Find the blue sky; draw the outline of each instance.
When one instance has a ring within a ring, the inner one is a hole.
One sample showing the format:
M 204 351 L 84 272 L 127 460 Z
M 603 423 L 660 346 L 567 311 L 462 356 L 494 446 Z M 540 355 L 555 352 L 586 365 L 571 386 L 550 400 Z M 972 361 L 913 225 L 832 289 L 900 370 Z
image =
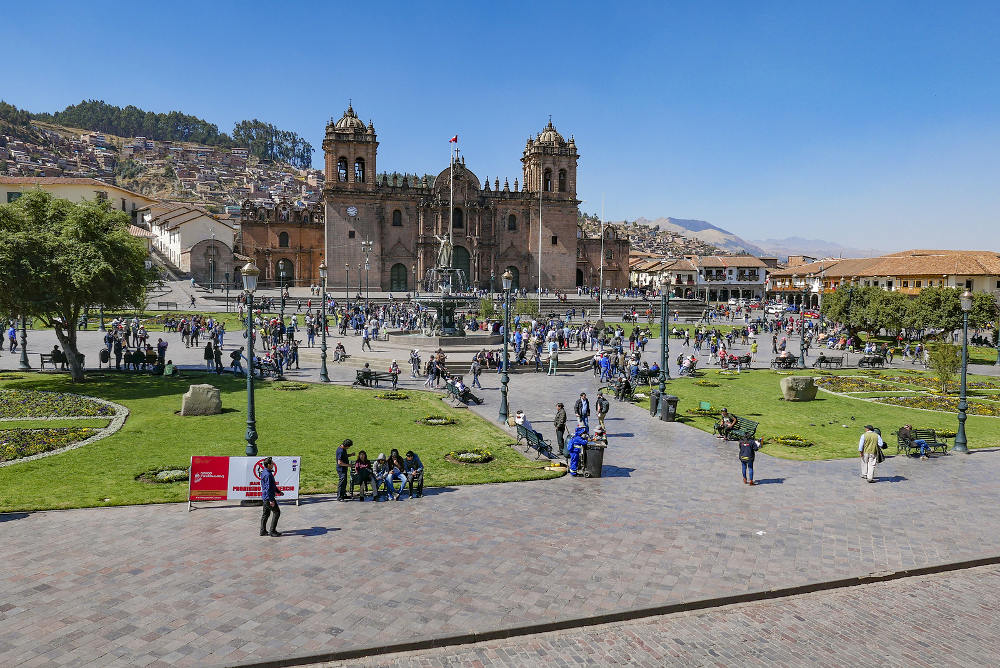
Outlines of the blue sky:
M 541 130 L 550 114 L 561 133 L 575 135 L 581 155 L 578 189 L 584 211 L 598 212 L 603 194 L 608 219 L 668 216 L 705 219 L 749 239 L 798 235 L 865 248 L 1000 248 L 1000 3 L 885 2 L 433 3 L 277 3 L 241 2 L 101 3 L 20 3 L 5 8 L 0 33 L 5 52 L 0 98 L 33 111 L 52 111 L 89 97 L 158 111 L 179 110 L 206 118 L 227 132 L 241 119 L 257 117 L 303 135 L 319 150 L 325 122 L 342 114 L 350 97 L 363 120 L 373 120 L 381 142 L 378 169 L 436 172 L 447 165 L 448 138 L 458 132 L 468 167 L 482 177 L 520 177 L 520 152 L 528 135 Z

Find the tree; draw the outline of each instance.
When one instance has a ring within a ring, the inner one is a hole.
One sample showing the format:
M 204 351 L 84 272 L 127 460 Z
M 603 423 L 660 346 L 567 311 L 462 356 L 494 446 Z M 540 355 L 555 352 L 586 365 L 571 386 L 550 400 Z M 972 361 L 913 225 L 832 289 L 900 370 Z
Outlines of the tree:
M 27 193 L 10 204 L 0 204 L 0 310 L 34 317 L 53 329 L 67 357 L 73 381 L 83 381 L 83 370 L 77 358 L 77 325 L 83 309 L 92 304 L 101 304 L 108 308 L 134 307 L 143 303 L 147 285 L 154 275 L 144 267 L 147 253 L 143 243 L 128 233 L 129 217 L 125 213 L 113 210 L 107 202 L 89 201 L 74 203 L 38 190 Z
M 930 367 L 940 381 L 942 393 L 947 394 L 953 382 L 955 375 L 961 367 L 961 358 L 958 346 L 941 341 L 930 345 L 928 349 Z
M 824 297 L 821 311 L 823 316 L 830 320 L 844 324 L 847 328 L 850 336 L 855 337 L 857 332 L 864 331 L 874 335 L 881 328 L 884 316 L 879 312 L 877 305 L 882 298 L 883 289 L 872 286 L 841 287 Z
M 960 292 L 957 288 L 928 287 L 921 290 L 917 297 L 910 301 L 905 320 L 906 328 L 920 330 L 931 328 L 938 328 L 946 332 L 951 332 L 960 327 L 962 323 L 962 312 L 959 298 Z
M 997 302 L 992 294 L 985 292 L 975 292 L 973 296 L 972 308 L 969 315 L 969 324 L 975 327 L 986 327 L 992 323 L 996 326 L 999 314 Z

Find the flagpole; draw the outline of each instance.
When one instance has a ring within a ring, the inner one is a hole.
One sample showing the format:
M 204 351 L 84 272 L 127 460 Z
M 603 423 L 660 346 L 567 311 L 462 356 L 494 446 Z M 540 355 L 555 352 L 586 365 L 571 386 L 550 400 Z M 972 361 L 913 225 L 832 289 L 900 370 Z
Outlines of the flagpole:
M 604 247 L 605 241 L 605 196 L 602 192 L 601 224 L 600 227 L 601 239 L 599 289 L 599 320 L 603 318 L 603 307 L 604 267 L 605 251 Z
M 457 140 L 454 147 L 450 147 L 450 166 L 449 170 L 450 180 L 450 206 L 448 219 L 449 241 L 452 252 L 454 248 L 453 241 L 453 228 L 454 206 L 454 176 L 455 154 L 457 147 Z

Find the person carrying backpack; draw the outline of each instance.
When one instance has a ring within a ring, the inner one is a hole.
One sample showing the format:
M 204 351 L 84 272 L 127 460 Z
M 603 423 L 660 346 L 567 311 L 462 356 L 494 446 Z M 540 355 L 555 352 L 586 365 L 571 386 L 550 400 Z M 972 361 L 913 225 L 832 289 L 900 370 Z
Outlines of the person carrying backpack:
M 603 390 L 598 390 L 598 396 L 596 402 L 596 407 L 600 429 L 606 429 L 605 424 L 605 419 L 607 414 L 610 409 L 610 403 L 603 394 Z
M 753 478 L 753 464 L 755 457 L 755 452 L 761 448 L 761 442 L 751 439 L 741 439 L 739 446 L 739 458 L 741 462 L 744 483 L 750 485 L 755 485 Z

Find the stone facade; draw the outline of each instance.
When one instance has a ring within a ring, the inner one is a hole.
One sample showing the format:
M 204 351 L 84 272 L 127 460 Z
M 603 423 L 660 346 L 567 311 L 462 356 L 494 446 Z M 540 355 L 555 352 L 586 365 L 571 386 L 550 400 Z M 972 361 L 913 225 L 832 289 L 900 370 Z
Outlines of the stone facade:
M 541 286 L 550 290 L 569 291 L 577 286 L 579 262 L 577 225 L 579 201 L 576 196 L 578 154 L 574 138 L 565 141 L 550 122 L 538 136 L 529 137 L 521 155 L 523 184 L 479 179 L 460 158 L 454 165 L 454 209 L 449 216 L 451 167 L 444 169 L 432 183 L 384 178 L 376 183 L 378 140 L 372 123 L 365 125 L 350 107 L 339 121 L 328 124 L 323 145 L 325 160 L 324 200 L 330 286 L 344 286 L 349 274 L 353 290 L 364 272 L 372 289 L 407 293 L 434 263 L 440 245 L 434 235 L 448 235 L 450 224 L 455 244 L 452 266 L 465 270 L 472 286 L 499 285 L 501 275 L 510 267 L 518 286 L 533 290 L 538 284 L 538 247 L 542 250 Z M 362 242 L 371 242 L 367 273 Z
M 263 285 L 307 286 L 320 283 L 319 268 L 322 259 L 325 228 L 323 207 L 319 205 L 309 206 L 284 202 L 257 202 L 248 200 L 243 203 L 241 211 L 241 233 L 238 253 L 252 258 L 261 272 L 259 279 Z M 281 278 L 282 270 L 287 276 Z
M 603 267 L 604 289 L 620 290 L 629 288 L 629 262 L 631 245 L 629 239 L 611 226 L 606 226 L 604 232 L 604 260 Z M 577 249 L 577 263 L 575 284 L 595 288 L 600 283 L 601 271 L 601 253 L 602 245 L 600 235 L 596 237 L 587 237 L 581 228 L 578 232 Z

